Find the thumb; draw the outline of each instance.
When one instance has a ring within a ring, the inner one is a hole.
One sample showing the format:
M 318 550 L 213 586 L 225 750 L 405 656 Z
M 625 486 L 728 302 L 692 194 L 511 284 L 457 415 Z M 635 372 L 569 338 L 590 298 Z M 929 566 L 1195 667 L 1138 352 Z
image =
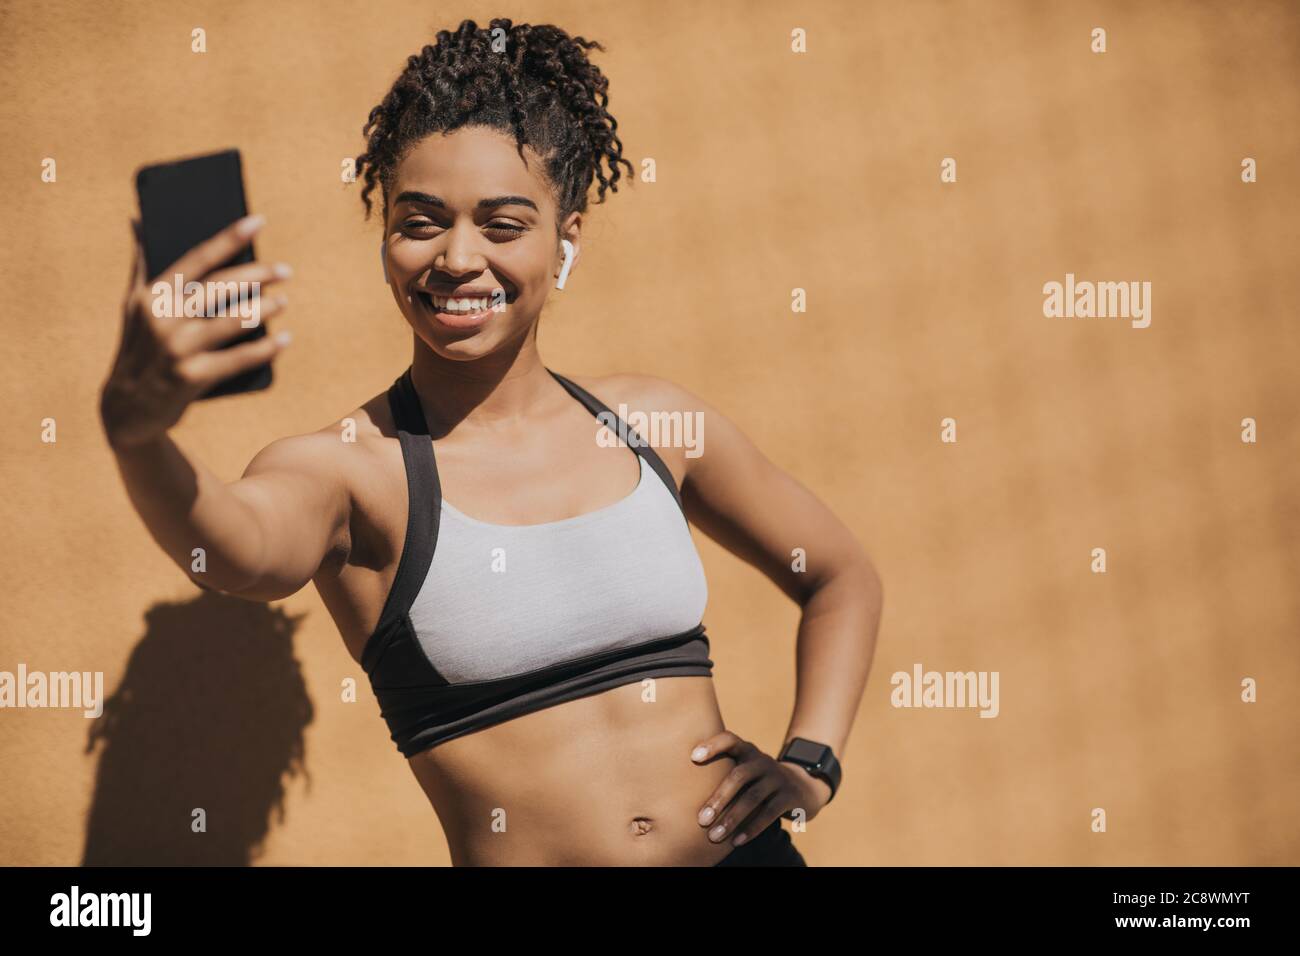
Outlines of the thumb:
M 130 287 L 134 288 L 145 284 L 147 278 L 142 236 L 139 221 L 132 218 L 130 221 L 134 254 L 128 281 Z

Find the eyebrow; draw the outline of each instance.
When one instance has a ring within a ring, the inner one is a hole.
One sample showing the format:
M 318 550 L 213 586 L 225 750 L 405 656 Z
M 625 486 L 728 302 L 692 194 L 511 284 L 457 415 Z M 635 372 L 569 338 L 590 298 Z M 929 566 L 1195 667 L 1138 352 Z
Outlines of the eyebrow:
M 482 199 L 477 204 L 477 209 L 491 209 L 508 205 L 518 205 L 527 207 L 539 212 L 538 206 L 531 200 L 524 196 L 512 195 L 507 195 Z M 441 198 L 434 195 L 416 191 L 404 191 L 396 197 L 397 204 L 408 201 L 445 209 L 446 203 Z

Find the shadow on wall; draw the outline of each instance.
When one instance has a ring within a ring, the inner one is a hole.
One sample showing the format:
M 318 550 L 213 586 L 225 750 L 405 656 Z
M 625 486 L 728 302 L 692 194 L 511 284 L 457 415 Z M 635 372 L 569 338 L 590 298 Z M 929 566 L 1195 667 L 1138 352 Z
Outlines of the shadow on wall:
M 247 865 L 261 853 L 273 809 L 282 823 L 286 783 L 301 772 L 310 786 L 304 760 L 304 731 L 315 715 L 291 643 L 302 615 L 291 617 L 281 609 L 205 591 L 192 602 L 156 604 L 145 616 L 146 630 L 131 656 L 122 683 L 108 699 L 88 738 L 86 753 L 102 743 L 82 865 Z M 206 832 L 196 826 L 203 810 Z

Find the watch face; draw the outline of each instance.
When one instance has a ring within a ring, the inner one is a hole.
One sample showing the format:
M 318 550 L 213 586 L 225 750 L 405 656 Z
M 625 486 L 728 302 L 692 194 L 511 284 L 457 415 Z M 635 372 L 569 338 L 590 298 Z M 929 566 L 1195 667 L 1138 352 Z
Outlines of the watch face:
M 789 743 L 786 755 L 799 761 L 814 764 L 820 763 L 826 749 L 824 745 L 816 744 L 801 738 L 796 738 Z

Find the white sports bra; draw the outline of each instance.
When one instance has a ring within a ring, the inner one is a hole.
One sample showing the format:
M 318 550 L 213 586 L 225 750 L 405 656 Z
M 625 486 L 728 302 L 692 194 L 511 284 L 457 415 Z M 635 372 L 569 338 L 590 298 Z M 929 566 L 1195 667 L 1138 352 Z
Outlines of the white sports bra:
M 442 500 L 432 442 L 408 367 L 388 392 L 407 474 L 408 520 L 402 556 L 379 623 L 363 650 L 362 661 L 396 745 L 408 757 L 448 739 L 549 706 L 650 677 L 712 675 L 702 617 L 707 601 L 707 584 L 672 475 L 652 447 L 599 400 L 563 376 L 549 372 L 638 455 L 640 479 L 634 491 L 616 503 L 569 519 L 530 525 L 498 525 L 471 518 Z

